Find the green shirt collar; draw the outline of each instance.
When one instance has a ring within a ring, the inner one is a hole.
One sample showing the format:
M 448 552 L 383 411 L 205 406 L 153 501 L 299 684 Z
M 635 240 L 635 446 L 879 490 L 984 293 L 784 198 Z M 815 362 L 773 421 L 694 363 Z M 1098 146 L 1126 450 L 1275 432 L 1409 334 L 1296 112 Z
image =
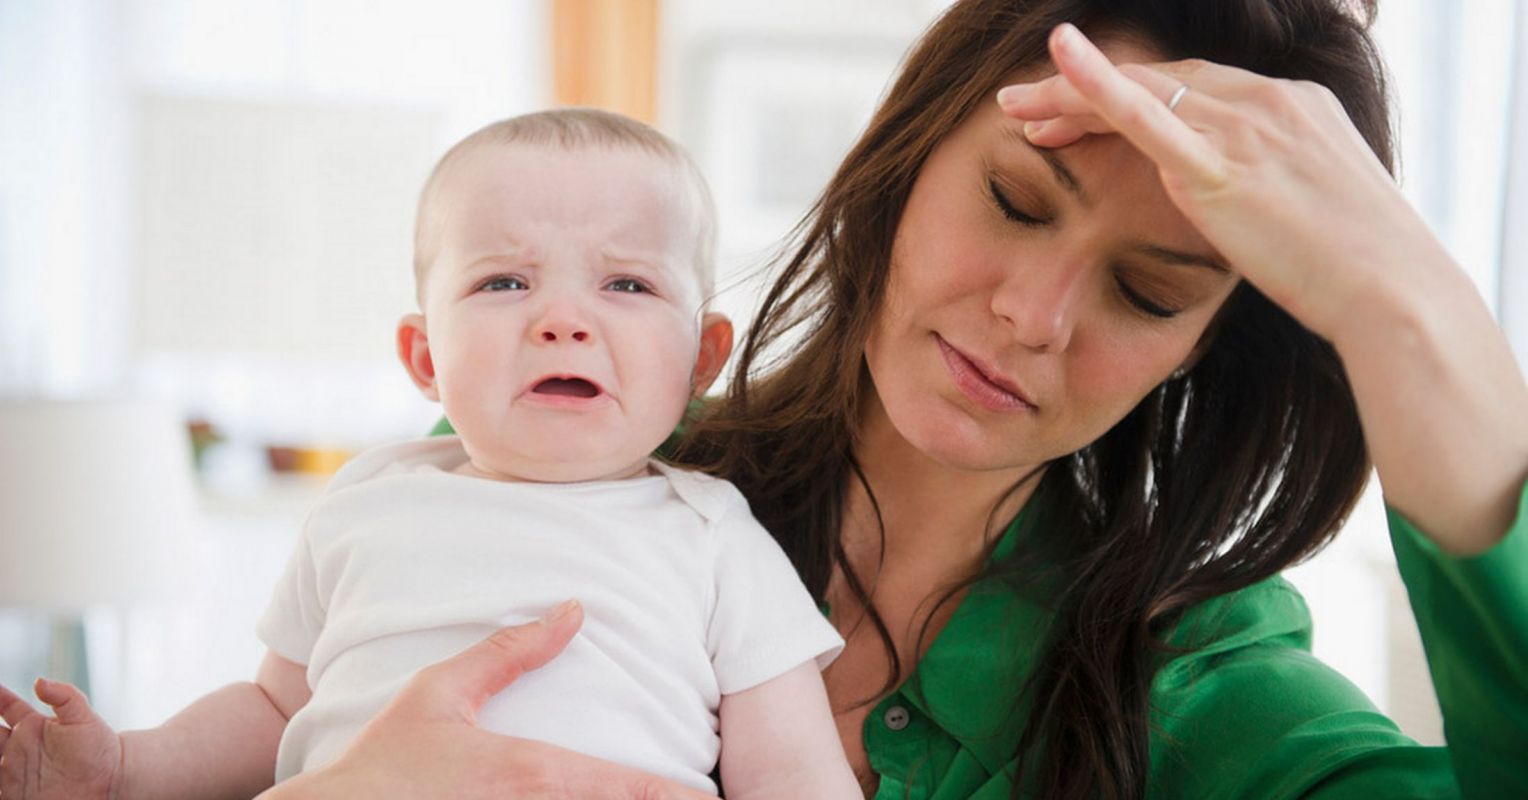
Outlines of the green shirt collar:
M 1035 641 L 1043 641 L 1051 613 L 998 578 L 988 577 L 973 584 L 908 679 L 894 694 L 918 710 L 978 760 L 990 775 L 1000 772 L 1012 759 L 1028 710 L 1019 708 L 1019 693 L 1034 666 Z M 1012 556 L 1031 515 L 1027 506 L 1005 530 L 989 561 L 989 566 Z

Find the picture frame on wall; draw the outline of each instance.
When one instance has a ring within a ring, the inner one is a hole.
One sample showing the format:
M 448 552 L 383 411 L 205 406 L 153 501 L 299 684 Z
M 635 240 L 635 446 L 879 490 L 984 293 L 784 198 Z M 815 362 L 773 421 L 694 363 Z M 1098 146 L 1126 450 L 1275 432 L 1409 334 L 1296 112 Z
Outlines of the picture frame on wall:
M 766 248 L 779 242 L 812 204 L 866 125 L 894 76 L 910 40 L 900 37 L 865 37 L 853 39 L 780 35 L 747 37 L 720 36 L 695 44 L 684 59 L 685 86 L 681 133 L 711 183 L 721 221 L 723 252 Z

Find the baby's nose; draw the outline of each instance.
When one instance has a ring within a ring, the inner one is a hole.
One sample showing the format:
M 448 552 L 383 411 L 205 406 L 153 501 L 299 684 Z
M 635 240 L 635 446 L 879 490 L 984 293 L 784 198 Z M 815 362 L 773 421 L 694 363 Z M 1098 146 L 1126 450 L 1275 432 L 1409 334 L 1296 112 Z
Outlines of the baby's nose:
M 591 340 L 592 327 L 589 323 L 589 318 L 576 303 L 554 302 L 547 305 L 534 325 L 533 338 L 543 343 L 574 342 L 582 343 Z
M 569 340 L 579 342 L 585 342 L 589 336 L 588 331 L 576 326 L 543 326 L 540 333 L 541 340 L 545 342 L 555 342 L 561 340 Z

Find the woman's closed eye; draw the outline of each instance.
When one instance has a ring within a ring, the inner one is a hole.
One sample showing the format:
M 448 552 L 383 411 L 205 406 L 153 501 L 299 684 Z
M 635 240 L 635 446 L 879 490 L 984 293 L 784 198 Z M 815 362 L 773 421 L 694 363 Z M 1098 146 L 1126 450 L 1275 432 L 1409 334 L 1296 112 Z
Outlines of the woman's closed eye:
M 1181 313 L 1184 304 L 1168 300 L 1156 299 L 1160 292 L 1153 292 L 1149 287 L 1141 286 L 1117 275 L 1115 281 L 1120 297 L 1134 310 L 1155 319 L 1170 319 Z M 994 205 L 1007 219 L 1026 227 L 1039 227 L 1052 224 L 1055 220 L 1049 213 L 1034 214 L 1024 211 L 1005 193 L 996 179 L 988 177 L 987 187 Z
M 1183 267 L 1154 268 L 1125 263 L 1115 265 L 1111 271 L 1120 299 L 1134 311 L 1156 320 L 1170 319 L 1193 307 L 1215 292 L 1213 286 L 1205 283 L 1207 271 Z M 1182 274 L 1186 270 L 1191 270 L 1190 274 Z
M 1006 196 L 995 179 L 988 178 L 988 190 L 995 206 L 1005 217 L 1012 221 L 1028 227 L 1035 227 L 1048 224 L 1053 221 L 1048 215 L 1037 215 L 1028 213 L 1019 209 L 1017 205 Z
M 1154 318 L 1165 319 L 1171 319 L 1180 313 L 1181 309 L 1158 303 L 1146 297 L 1140 289 L 1134 288 L 1124 278 L 1116 277 L 1116 284 L 1122 296 L 1133 308 Z

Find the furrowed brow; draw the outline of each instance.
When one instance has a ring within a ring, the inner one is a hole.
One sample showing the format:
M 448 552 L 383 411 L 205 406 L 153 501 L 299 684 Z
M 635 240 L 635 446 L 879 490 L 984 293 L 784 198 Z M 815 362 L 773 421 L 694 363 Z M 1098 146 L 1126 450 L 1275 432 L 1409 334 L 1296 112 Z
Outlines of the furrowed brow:
M 1076 198 L 1080 204 L 1087 206 L 1092 204 L 1092 200 L 1076 177 L 1065 164 L 1057 153 L 1047 148 L 1036 147 L 1028 141 L 1021 128 L 1005 126 L 1003 132 L 1005 138 L 1037 153 L 1049 167 L 1057 183 Z M 1224 274 L 1233 273 L 1227 265 L 1215 257 L 1183 252 L 1141 242 L 1132 249 L 1146 257 L 1174 266 L 1189 266 L 1203 268 Z
M 1004 137 L 1008 140 L 1038 154 L 1045 162 L 1050 169 L 1056 182 L 1076 198 L 1081 205 L 1088 206 L 1092 205 L 1092 200 L 1076 177 L 1055 152 L 1047 148 L 1039 148 L 1032 145 L 1019 127 L 1005 126 L 1003 129 Z
M 479 257 L 468 263 L 465 269 L 468 272 L 484 272 L 501 269 L 516 269 L 531 268 L 535 266 L 520 254 L 524 251 L 518 248 L 512 248 L 504 252 L 492 253 Z
M 1181 252 L 1158 246 L 1145 244 L 1135 246 L 1135 251 L 1149 258 L 1175 266 L 1189 266 L 1203 268 L 1225 274 L 1231 274 L 1229 267 L 1220 260 L 1210 256 Z

